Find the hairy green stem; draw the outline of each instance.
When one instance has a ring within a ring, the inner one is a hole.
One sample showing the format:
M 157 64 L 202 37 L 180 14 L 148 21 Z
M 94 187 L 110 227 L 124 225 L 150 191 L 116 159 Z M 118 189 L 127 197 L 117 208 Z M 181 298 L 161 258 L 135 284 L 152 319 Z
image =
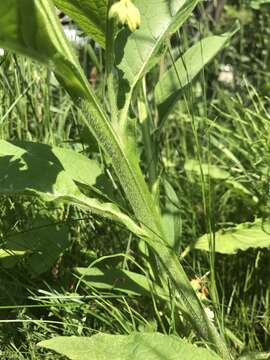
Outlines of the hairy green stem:
M 52 58 L 54 67 L 59 79 L 72 96 L 75 102 L 83 111 L 88 120 L 87 125 L 104 151 L 110 159 L 120 183 L 133 210 L 137 220 L 142 226 L 142 232 L 146 234 L 145 239 L 159 258 L 163 268 L 162 277 L 163 287 L 167 286 L 166 275 L 175 286 L 184 309 L 187 309 L 183 313 L 189 320 L 196 331 L 206 340 L 215 346 L 216 351 L 222 355 L 222 359 L 229 360 L 230 356 L 223 340 L 207 317 L 203 307 L 191 286 L 175 252 L 168 248 L 161 223 L 161 219 L 152 196 L 149 191 L 136 157 L 130 150 L 130 145 L 126 137 L 127 133 L 121 130 L 121 124 L 127 124 L 129 106 L 133 91 L 130 91 L 124 110 L 121 115 L 120 128 L 112 125 L 105 111 L 88 82 L 72 49 L 64 39 L 58 22 L 53 10 L 53 5 L 45 0 L 41 0 L 35 3 L 40 16 L 53 35 L 53 42 L 48 49 L 48 55 Z M 40 51 L 33 51 L 26 54 L 42 61 L 42 55 L 40 58 Z M 57 49 L 56 54 L 53 49 Z
M 79 105 L 82 109 L 87 119 L 87 125 L 107 155 L 109 157 L 123 189 L 137 219 L 148 234 L 146 240 L 158 256 L 165 271 L 161 273 L 163 287 L 167 286 L 167 279 L 165 279 L 163 273 L 167 274 L 170 281 L 174 284 L 179 295 L 179 299 L 186 310 L 184 313 L 198 334 L 215 347 L 216 351 L 222 355 L 222 359 L 227 360 L 232 360 L 225 343 L 211 322 L 207 317 L 202 305 L 190 284 L 177 256 L 172 250 L 168 248 L 161 223 L 161 219 L 152 196 L 149 191 L 146 183 L 136 158 L 129 151 L 129 145 L 126 141 L 125 136 L 122 132 L 112 125 L 89 84 L 79 68 L 77 75 L 80 77 L 82 87 L 78 88 L 76 92 L 80 91 L 82 101 Z
M 107 154 L 111 159 L 113 166 L 121 184 L 139 222 L 143 225 L 148 232 L 149 236 L 145 239 L 158 256 L 168 277 L 175 286 L 179 295 L 179 299 L 186 311 L 184 313 L 198 334 L 214 346 L 217 352 L 221 354 L 223 360 L 232 360 L 222 337 L 217 332 L 215 328 L 208 318 L 199 299 L 192 288 L 176 254 L 172 250 L 167 247 L 161 224 L 160 217 L 157 211 L 152 197 L 148 190 L 142 174 L 138 165 L 129 159 L 123 143 L 104 116 L 103 112 L 100 113 L 86 102 L 83 105 L 85 115 L 92 115 L 89 121 L 89 127 Z M 166 286 L 166 279 L 163 278 L 163 286 Z M 100 117 L 102 115 L 102 122 Z

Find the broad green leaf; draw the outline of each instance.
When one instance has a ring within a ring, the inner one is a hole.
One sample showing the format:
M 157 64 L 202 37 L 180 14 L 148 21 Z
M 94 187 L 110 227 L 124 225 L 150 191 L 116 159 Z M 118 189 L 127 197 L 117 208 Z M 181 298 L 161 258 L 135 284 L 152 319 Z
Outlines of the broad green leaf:
M 199 176 L 201 175 L 201 170 L 204 176 L 209 176 L 214 179 L 225 180 L 229 178 L 231 174 L 227 171 L 216 165 L 209 164 L 205 163 L 200 164 L 198 160 L 192 159 L 185 161 L 184 167 L 185 171 L 193 173 Z
M 244 251 L 250 248 L 263 248 L 270 247 L 270 220 L 262 221 L 261 219 L 257 219 L 256 221 L 252 223 L 248 222 L 240 224 L 232 228 L 217 231 L 215 234 L 215 251 L 219 253 L 228 254 L 235 254 L 238 250 Z M 195 247 L 196 249 L 209 251 L 209 237 L 206 233 L 196 242 Z
M 183 88 L 191 82 L 207 63 L 211 61 L 215 56 L 226 44 L 235 32 L 234 30 L 232 32 L 224 34 L 220 36 L 211 36 L 201 40 L 189 49 L 165 72 L 156 86 L 155 91 L 155 97 L 158 107 L 160 118 L 163 119 L 170 112 L 172 108 L 179 99 Z
M 123 104 L 123 93 L 126 92 L 131 96 L 133 90 L 138 82 L 159 60 L 162 47 L 173 32 L 175 32 L 186 20 L 191 14 L 198 1 L 196 0 L 174 0 L 170 1 L 158 0 L 134 0 L 134 4 L 138 7 L 141 15 L 141 27 L 132 34 L 126 29 L 121 31 L 116 40 L 116 62 L 122 81 L 119 101 Z
M 16 145 L 2 140 L 0 143 L 0 194 L 32 193 L 37 195 L 46 201 L 51 201 L 56 200 L 71 203 L 89 210 L 96 214 L 122 223 L 135 234 L 143 236 L 143 232 L 130 217 L 126 215 L 115 205 L 111 203 L 104 203 L 94 198 L 90 198 L 82 194 L 75 182 L 79 182 L 91 186 L 95 185 L 95 181 L 100 174 L 100 170 L 96 162 L 87 158 L 68 149 L 54 148 L 47 145 L 20 142 Z
M 190 344 L 178 337 L 174 336 L 169 336 L 158 333 L 136 333 L 129 335 L 116 335 L 100 334 L 89 337 L 58 337 L 38 343 L 39 346 L 54 350 L 59 353 L 66 356 L 72 360 L 140 360 L 144 359 L 149 360 L 220 360 L 222 359 L 209 350 Z
M 149 279 L 145 276 L 131 271 L 118 269 L 110 269 L 88 268 L 76 268 L 76 270 L 80 275 L 82 281 L 91 287 L 107 290 L 113 290 L 122 292 L 129 295 L 142 295 L 151 297 L 151 293 L 154 294 L 162 299 L 168 299 L 168 295 L 166 296 L 163 289 L 156 285 Z
M 59 227 L 53 224 L 48 226 L 48 222 L 53 220 L 49 219 L 39 219 L 39 221 L 35 221 L 33 225 L 34 230 L 31 230 L 9 236 L 5 239 L 4 245 L 1 250 L 1 261 L 2 257 L 6 262 L 8 257 L 13 258 L 14 256 L 17 258 L 28 253 L 28 263 L 31 271 L 36 274 L 40 274 L 50 269 L 61 253 L 66 249 L 69 244 L 68 237 L 68 230 L 66 225 L 62 225 Z
M 16 141 L 12 143 L 2 140 L 0 140 L 0 156 L 7 151 L 17 156 L 22 156 L 27 153 L 31 155 L 39 157 L 48 161 L 54 162 L 61 166 L 70 178 L 79 183 L 90 186 L 94 186 L 98 177 L 102 175 L 102 171 L 97 161 L 89 159 L 85 156 L 78 153 L 73 150 L 67 148 L 55 147 L 40 143 Z
M 104 49 L 105 45 L 105 39 L 106 23 L 108 0 L 53 0 L 56 6 L 60 9 L 72 19 L 73 19 L 82 30 L 94 40 L 100 44 Z
M 51 1 L 49 0 L 10 0 L 0 2 L 0 25 L 1 29 L 0 36 L 0 46 L 9 50 L 18 52 L 39 61 L 54 70 L 61 82 L 64 83 L 68 91 L 76 97 L 81 97 L 86 91 L 86 83 L 78 62 L 71 47 L 67 42 Z

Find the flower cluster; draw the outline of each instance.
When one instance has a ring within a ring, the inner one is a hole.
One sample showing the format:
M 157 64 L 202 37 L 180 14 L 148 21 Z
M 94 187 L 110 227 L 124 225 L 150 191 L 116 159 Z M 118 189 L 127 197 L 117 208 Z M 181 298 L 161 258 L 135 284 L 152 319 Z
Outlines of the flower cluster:
M 123 25 L 127 25 L 132 32 L 134 32 L 140 25 L 141 18 L 140 17 L 140 13 L 138 9 L 131 1 L 132 0 L 120 0 L 111 6 L 109 13 L 109 18 L 115 18 L 119 23 Z

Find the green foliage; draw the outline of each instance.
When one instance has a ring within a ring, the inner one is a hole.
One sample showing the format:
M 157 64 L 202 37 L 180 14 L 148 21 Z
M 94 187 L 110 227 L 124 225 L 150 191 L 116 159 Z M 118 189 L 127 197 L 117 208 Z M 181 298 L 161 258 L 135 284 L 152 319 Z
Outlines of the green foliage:
M 0 258 L 4 266 L 10 268 L 16 264 L 16 260 L 23 255 L 28 255 L 27 262 L 29 266 L 29 271 L 36 275 L 43 273 L 51 268 L 51 267 L 56 261 L 61 253 L 67 248 L 69 244 L 68 227 L 64 225 L 59 226 L 55 225 L 48 225 L 49 218 L 42 218 L 35 221 L 32 230 L 13 235 L 6 238 L 0 253 Z
M 21 142 L 14 145 L 8 142 L 2 140 L 0 143 L 0 161 L 1 165 L 0 170 L 0 192 L 3 194 L 15 194 L 32 193 L 36 194 L 46 201 L 62 201 L 77 205 L 89 210 L 94 213 L 109 219 L 118 221 L 122 223 L 135 233 L 142 236 L 143 232 L 137 225 L 114 204 L 107 202 L 102 202 L 97 199 L 86 196 L 82 193 L 76 183 L 86 185 L 91 188 L 95 186 L 97 178 L 101 175 L 101 171 L 97 163 L 69 149 L 53 148 L 47 145 Z
M 106 23 L 108 0 L 57 0 L 53 0 L 56 6 L 76 22 L 79 27 L 88 35 L 94 40 L 98 42 L 104 49 L 105 46 L 105 41 Z
M 197 0 L 187 1 L 177 0 L 169 3 L 162 1 L 150 1 L 138 0 L 134 2 L 140 11 L 141 15 L 141 25 L 139 30 L 131 34 L 126 29 L 121 31 L 116 38 L 116 64 L 119 71 L 121 88 L 119 95 L 119 106 L 121 107 L 125 104 L 126 109 L 128 107 L 131 100 L 132 93 L 139 80 L 158 62 L 164 46 L 165 41 L 167 40 L 171 33 L 175 32 L 187 19 L 191 14 L 198 1 Z
M 257 10 L 260 9 L 261 6 L 266 4 L 270 4 L 270 1 L 268 0 L 251 0 L 250 3 L 250 4 L 252 8 Z
M 225 180 L 229 178 L 231 174 L 227 171 L 221 168 L 216 165 L 213 165 L 205 163 L 201 163 L 198 161 L 194 159 L 190 159 L 186 161 L 184 166 L 185 170 L 185 171 L 189 172 L 194 173 L 200 177 L 201 173 L 205 176 L 209 176 L 214 179 Z
M 118 360 L 124 360 L 131 359 L 138 360 L 144 357 L 148 360 L 173 360 L 177 359 L 186 360 L 216 360 L 221 359 L 216 355 L 208 350 L 191 345 L 177 337 L 173 336 L 167 336 L 157 333 L 146 333 L 142 334 L 136 333 L 128 336 L 99 334 L 89 338 L 69 337 L 59 337 L 44 341 L 37 345 L 57 351 L 72 360 L 88 360 L 90 355 L 92 360 L 101 360 L 105 359 Z
M 235 31 L 218 36 L 210 36 L 198 42 L 189 49 L 176 61 L 172 65 L 162 76 L 155 88 L 155 95 L 158 106 L 159 113 L 161 118 L 162 119 L 168 115 L 172 108 L 182 95 L 182 89 L 189 84 L 204 67 L 209 62 L 213 59 L 216 55 L 229 41 L 235 32 Z
M 258 219 L 252 223 L 249 222 L 240 224 L 232 228 L 224 229 L 220 230 L 215 233 L 214 242 L 214 248 L 216 252 L 226 254 L 234 254 L 239 250 L 243 251 L 247 250 L 251 248 L 261 248 L 270 247 L 269 221 L 262 221 L 262 219 Z M 209 235 L 205 234 L 195 243 L 195 248 L 209 251 Z
M 168 181 L 164 181 L 165 199 L 165 206 L 163 210 L 162 216 L 162 220 L 163 226 L 165 230 L 166 236 L 168 239 L 170 246 L 178 252 L 180 247 L 179 240 L 181 233 L 181 217 L 179 209 L 180 209 L 180 201 L 178 197 L 173 188 Z
M 159 298 L 168 300 L 168 295 L 164 294 L 164 290 L 154 283 L 144 275 L 133 272 L 128 270 L 114 269 L 85 268 L 76 268 L 76 270 L 80 276 L 80 280 L 84 282 L 88 286 L 93 287 L 98 289 L 109 290 L 113 290 L 128 294 L 128 295 L 145 296 L 151 297 L 153 293 Z
M 24 0 L 20 2 L 12 0 L 8 2 L 1 3 L 0 8 L 1 17 L 0 24 L 3 29 L 0 36 L 0 43 L 2 47 L 19 52 L 25 55 L 33 58 L 54 69 L 62 79 L 66 80 L 70 87 L 80 86 L 74 74 L 79 66 L 68 43 L 65 41 L 65 37 L 58 20 L 54 12 L 53 6 L 50 1 L 34 1 Z
M 122 29 L 114 39 L 114 26 L 106 30 L 106 77 L 108 89 L 104 89 L 102 95 L 108 95 L 109 107 L 106 99 L 102 102 L 90 85 L 71 47 L 65 37 L 54 12 L 52 0 L 37 0 L 17 2 L 12 0 L 9 4 L 0 4 L 0 25 L 4 29 L 0 36 L 0 45 L 10 50 L 19 52 L 43 63 L 56 74 L 57 78 L 71 96 L 77 107 L 81 110 L 79 118 L 95 137 L 102 151 L 102 158 L 106 164 L 110 164 L 122 188 L 129 212 L 133 212 L 132 217 L 123 212 L 116 203 L 103 201 L 107 196 L 106 189 L 100 189 L 97 182 L 102 173 L 97 163 L 81 155 L 76 155 L 71 151 L 43 145 L 1 143 L 1 159 L 0 182 L 2 194 L 13 194 L 30 193 L 40 196 L 44 201 L 52 200 L 63 201 L 89 210 L 93 213 L 122 223 L 135 235 L 146 242 L 149 247 L 148 269 L 155 287 L 160 289 L 159 293 L 168 293 L 168 289 L 177 296 L 182 317 L 190 323 L 192 329 L 214 347 L 223 359 L 232 359 L 223 337 L 209 319 L 204 307 L 194 291 L 179 259 L 179 216 L 178 212 L 179 204 L 177 194 L 168 182 L 164 185 L 166 197 L 164 212 L 150 191 L 140 167 L 137 147 L 139 140 L 137 136 L 135 119 L 130 120 L 132 95 L 136 96 L 134 89 L 159 60 L 171 33 L 175 32 L 190 16 L 198 1 L 135 1 L 142 15 L 142 24 L 140 29 L 131 34 L 127 29 Z M 97 2 L 72 2 L 56 0 L 57 5 L 65 10 L 85 31 L 104 45 L 104 6 L 99 10 Z M 216 53 L 220 50 L 232 34 L 227 34 L 222 37 L 212 37 L 195 46 L 195 54 L 204 55 L 204 45 L 206 50 L 206 62 L 201 55 L 201 59 L 185 80 L 186 85 Z M 134 284 L 139 285 L 147 292 L 149 287 L 142 275 L 122 271 L 133 279 L 133 283 L 119 286 L 119 290 L 131 291 Z M 204 350 L 198 350 L 190 345 L 182 344 L 183 351 L 188 360 L 189 350 L 202 354 Z M 101 286 L 100 281 L 111 288 L 114 277 L 112 272 L 109 277 L 97 280 L 97 285 Z M 101 11 L 100 23 L 93 32 L 96 16 Z M 118 109 L 116 106 L 114 94 L 119 89 Z M 190 49 L 192 56 L 187 52 L 187 61 L 193 60 L 194 53 Z M 115 76 L 114 59 L 120 78 Z M 168 346 L 174 357 L 174 346 Z M 85 24 L 85 18 L 89 19 L 88 29 Z M 179 62 L 183 76 L 185 70 Z M 77 359 L 79 349 L 75 347 Z M 153 135 L 149 132 L 144 139 Z

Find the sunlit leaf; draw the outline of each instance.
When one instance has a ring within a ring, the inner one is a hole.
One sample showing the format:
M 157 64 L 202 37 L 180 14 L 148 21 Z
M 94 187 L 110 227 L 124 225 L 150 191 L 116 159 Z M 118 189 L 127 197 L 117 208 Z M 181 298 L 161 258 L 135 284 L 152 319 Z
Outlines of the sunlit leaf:
M 105 46 L 105 38 L 106 24 L 107 10 L 108 0 L 53 0 L 56 6 L 77 23 L 78 26 L 88 35 L 97 42 L 104 48 Z
M 158 107 L 160 118 L 162 119 L 170 112 L 172 108 L 179 99 L 183 88 L 192 81 L 208 62 L 210 62 L 215 56 L 226 44 L 235 32 L 235 29 L 231 32 L 218 36 L 211 36 L 201 40 L 189 49 L 165 72 L 156 86 L 155 91 L 155 96 Z
M 209 176 L 214 179 L 225 180 L 229 178 L 231 174 L 227 171 L 216 165 L 209 164 L 205 163 L 200 164 L 198 160 L 192 159 L 190 159 L 185 161 L 184 168 L 186 172 L 188 172 L 193 173 L 199 176 L 201 175 L 201 171 L 204 176 Z
M 136 333 L 129 335 L 114 335 L 100 334 L 90 337 L 58 337 L 43 341 L 37 345 L 56 351 L 72 360 L 129 360 L 127 359 L 138 360 L 144 359 L 151 360 L 220 360 L 222 359 L 209 350 L 198 347 L 194 345 L 190 344 L 179 338 L 174 336 L 168 336 L 157 333 Z
M 219 253 L 228 254 L 234 254 L 239 250 L 243 251 L 247 250 L 251 248 L 263 248 L 270 247 L 270 220 L 262 221 L 261 219 L 257 219 L 254 223 L 247 222 L 238 225 L 232 228 L 217 231 L 215 234 L 215 251 Z M 196 242 L 195 247 L 196 249 L 209 251 L 209 236 L 205 234 Z
M 134 3 L 140 11 L 141 17 L 141 24 L 140 29 L 136 30 L 134 33 L 130 34 L 128 29 L 122 30 L 118 36 L 116 42 L 116 61 L 122 81 L 119 102 L 123 105 L 124 98 L 123 97 L 125 92 L 131 94 L 138 81 L 156 64 L 160 57 L 160 51 L 165 44 L 165 40 L 182 25 L 191 14 L 198 1 L 192 0 L 187 1 L 183 0 L 166 1 L 160 0 L 135 0 Z
M 51 0 L 10 0 L 0 2 L 0 25 L 1 29 L 0 36 L 0 46 L 7 49 L 18 52 L 39 61 L 48 66 L 55 71 L 59 78 L 66 86 L 67 90 L 71 92 L 78 97 L 82 96 L 85 91 L 85 82 L 77 60 L 71 47 L 66 40 L 65 36 L 56 15 Z
M 31 193 L 37 195 L 46 201 L 64 201 L 88 209 L 94 213 L 99 215 L 122 223 L 138 235 L 142 235 L 142 231 L 129 216 L 125 215 L 116 205 L 108 202 L 104 203 L 95 198 L 91 198 L 82 194 L 75 181 L 91 186 L 94 186 L 96 180 L 101 172 L 96 162 L 72 151 L 64 149 L 51 147 L 47 145 L 20 142 L 16 145 L 2 140 L 0 142 L 0 193 L 5 194 Z

